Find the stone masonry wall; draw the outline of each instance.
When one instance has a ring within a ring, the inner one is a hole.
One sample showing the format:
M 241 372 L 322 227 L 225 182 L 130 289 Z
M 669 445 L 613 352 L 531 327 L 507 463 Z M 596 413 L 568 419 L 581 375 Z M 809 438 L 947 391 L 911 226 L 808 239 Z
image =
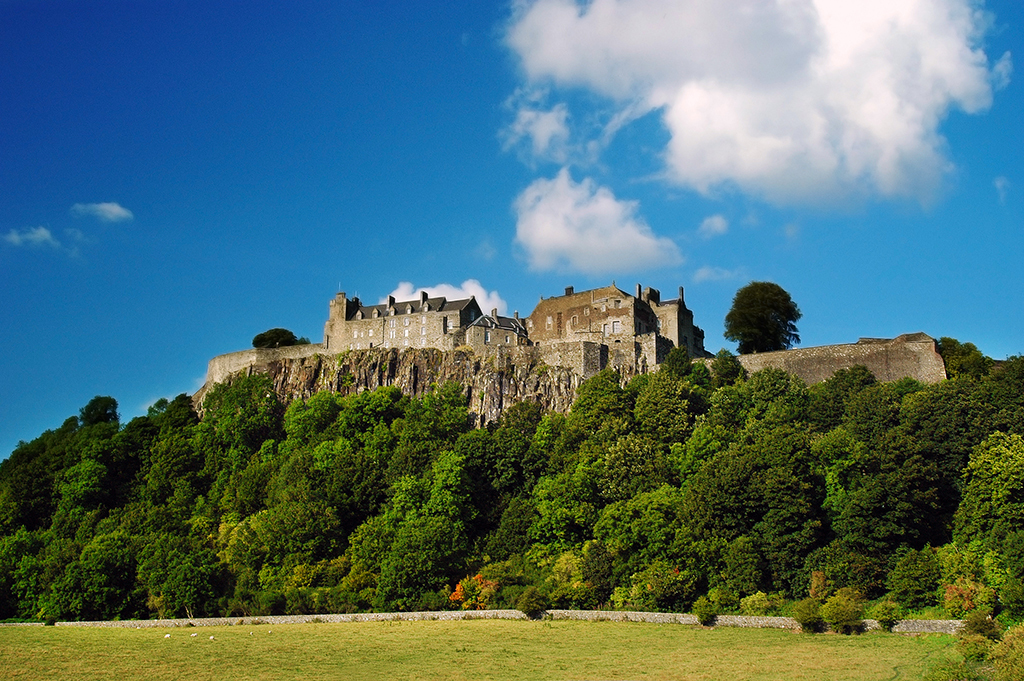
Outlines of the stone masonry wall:
M 831 377 L 836 371 L 858 365 L 865 365 L 880 382 L 894 381 L 906 377 L 914 378 L 925 383 L 936 383 L 946 378 L 944 363 L 937 351 L 934 339 L 922 333 L 902 335 L 894 339 L 862 339 L 856 343 L 796 349 L 786 351 L 741 355 L 738 359 L 750 374 L 767 367 L 779 368 L 800 377 L 808 384 L 818 383 Z
M 386 613 L 368 613 L 208 618 L 71 622 L 57 622 L 55 626 L 134 628 L 175 628 L 217 626 L 258 626 L 292 624 L 397 621 L 453 621 L 486 619 L 525 620 L 530 618 L 519 610 L 485 610 L 453 611 Z M 543 614 L 544 619 L 565 620 L 627 622 L 662 624 L 699 625 L 698 619 L 693 614 L 621 611 L 549 610 Z M 801 629 L 795 619 L 789 617 L 733 616 L 720 615 L 714 620 L 714 626 L 785 629 L 795 631 Z M 956 634 L 963 625 L 963 620 L 900 620 L 893 628 L 893 633 L 914 634 L 927 633 Z M 879 630 L 879 624 L 873 620 L 864 620 L 866 630 Z

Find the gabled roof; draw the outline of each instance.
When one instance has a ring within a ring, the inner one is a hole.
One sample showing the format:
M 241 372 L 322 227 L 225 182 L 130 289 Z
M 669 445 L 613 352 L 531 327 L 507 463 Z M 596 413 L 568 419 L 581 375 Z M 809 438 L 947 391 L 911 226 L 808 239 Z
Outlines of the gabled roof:
M 422 299 L 417 299 L 405 301 L 395 301 L 393 305 L 395 316 L 418 313 L 426 311 L 433 312 L 444 312 L 461 311 L 471 306 L 475 306 L 479 310 L 474 298 L 450 301 L 442 297 L 427 298 L 425 302 L 426 310 Z M 353 313 L 353 317 L 361 312 L 364 318 L 372 318 L 375 310 L 381 316 L 388 316 L 391 306 L 387 302 L 376 305 L 360 305 L 357 310 Z
M 521 336 L 527 336 L 527 331 L 521 319 L 513 317 L 508 317 L 488 315 L 482 315 L 470 324 L 469 327 L 476 326 L 492 329 L 511 331 Z

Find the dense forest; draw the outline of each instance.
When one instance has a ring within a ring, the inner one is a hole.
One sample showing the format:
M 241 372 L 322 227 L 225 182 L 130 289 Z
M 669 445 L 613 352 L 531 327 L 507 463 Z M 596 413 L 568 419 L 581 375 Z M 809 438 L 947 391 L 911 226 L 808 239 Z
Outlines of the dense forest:
M 841 371 L 813 387 L 777 369 L 746 376 L 735 357 L 724 351 L 705 366 L 674 351 L 660 371 L 623 382 L 607 370 L 582 383 L 570 414 L 542 413 L 534 403 L 517 403 L 490 428 L 473 428 L 461 386 L 440 384 L 420 400 L 390 388 L 350 395 L 323 393 L 284 406 L 264 376 L 244 377 L 209 392 L 200 419 L 187 395 L 156 403 L 145 416 L 121 424 L 114 398 L 96 397 L 59 427 L 19 446 L 0 466 L 0 619 L 61 620 L 469 608 L 554 607 L 687 611 L 696 605 L 719 612 L 783 613 L 808 596 L 822 601 L 838 592 L 910 613 L 957 617 L 985 608 L 1011 620 L 1024 617 L 1024 357 L 993 364 L 970 346 L 942 339 L 950 379 L 929 386 L 910 379 L 880 384 L 863 366 Z

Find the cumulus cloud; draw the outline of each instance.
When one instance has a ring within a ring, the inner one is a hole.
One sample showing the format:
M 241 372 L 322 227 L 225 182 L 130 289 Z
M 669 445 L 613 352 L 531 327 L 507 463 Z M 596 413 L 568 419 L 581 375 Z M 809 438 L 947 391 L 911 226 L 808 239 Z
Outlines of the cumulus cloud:
M 73 205 L 70 211 L 73 216 L 78 217 L 93 217 L 105 222 L 121 222 L 133 220 L 134 216 L 132 212 L 115 202 L 103 202 L 101 203 L 77 203 Z
M 638 202 L 618 200 L 608 188 L 599 186 L 590 178 L 576 184 L 567 169 L 563 168 L 553 179 L 538 179 L 523 191 L 513 204 L 517 215 L 516 240 L 526 251 L 531 268 L 538 270 L 567 269 L 593 274 L 642 269 L 676 264 L 682 261 L 677 245 L 669 239 L 656 237 L 637 212 Z
M 443 296 L 450 300 L 460 300 L 475 297 L 478 304 L 485 314 L 489 314 L 493 309 L 497 309 L 498 313 L 502 315 L 506 314 L 508 306 L 506 301 L 501 298 L 497 291 L 487 291 L 479 281 L 474 279 L 468 279 L 459 286 L 443 283 L 432 286 L 416 287 L 410 282 L 400 282 L 397 288 L 390 293 L 397 301 L 405 301 L 417 299 L 421 291 L 426 291 L 429 297 Z M 385 303 L 388 297 L 384 297 L 378 302 Z
M 992 67 L 980 45 L 990 21 L 972 0 L 821 0 L 681 2 L 674 0 L 523 0 L 517 4 L 506 35 L 507 44 L 519 56 L 528 83 L 583 89 L 609 98 L 635 118 L 638 112 L 658 110 L 670 138 L 664 151 L 667 179 L 706 193 L 722 187 L 735 187 L 777 203 L 816 203 L 849 196 L 915 197 L 926 201 L 951 167 L 938 126 L 951 108 L 976 113 L 991 105 L 993 88 L 1006 84 L 1013 70 L 1009 52 Z
M 705 238 L 711 238 L 717 236 L 724 235 L 728 230 L 729 224 L 726 218 L 719 214 L 715 214 L 704 219 L 699 229 L 699 234 Z
M 5 241 L 15 246 L 35 246 L 56 248 L 60 248 L 60 242 L 55 239 L 48 228 L 40 226 L 21 231 L 15 230 L 11 230 L 3 237 Z

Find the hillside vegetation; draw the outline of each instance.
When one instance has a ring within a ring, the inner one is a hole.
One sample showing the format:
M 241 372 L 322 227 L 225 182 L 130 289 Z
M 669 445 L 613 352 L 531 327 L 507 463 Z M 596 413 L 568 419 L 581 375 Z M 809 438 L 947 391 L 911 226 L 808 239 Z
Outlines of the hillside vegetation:
M 120 425 L 114 399 L 98 396 L 62 425 L 17 448 L 0 466 L 0 618 L 62 620 L 505 607 L 534 611 L 548 607 L 762 613 L 812 610 L 857 618 L 867 600 L 890 616 L 916 612 L 957 617 L 986 608 L 1007 619 L 1024 618 L 1024 357 L 928 386 L 909 379 L 881 384 L 859 366 L 812 387 L 773 368 L 745 377 L 735 358 L 723 352 L 709 368 L 674 358 L 658 373 L 638 377 L 623 387 L 617 374 L 605 371 L 582 384 L 570 414 L 543 414 L 535 404 L 516 404 L 493 429 L 472 429 L 461 386 L 441 385 L 421 399 L 410 399 L 391 387 L 344 397 L 325 392 L 284 407 L 263 375 L 242 378 L 209 392 L 201 421 L 186 395 L 156 404 L 147 415 Z

